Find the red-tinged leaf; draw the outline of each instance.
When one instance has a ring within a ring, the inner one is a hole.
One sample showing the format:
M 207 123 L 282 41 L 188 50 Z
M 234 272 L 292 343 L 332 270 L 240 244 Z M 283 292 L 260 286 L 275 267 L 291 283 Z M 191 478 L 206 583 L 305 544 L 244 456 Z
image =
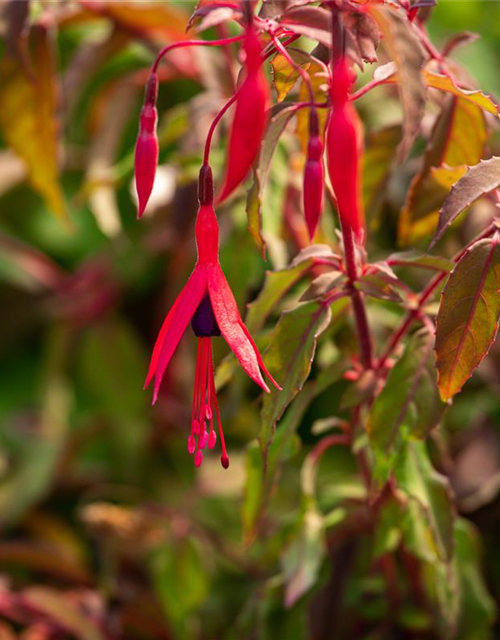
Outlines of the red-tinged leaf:
M 385 279 L 378 275 L 369 274 L 365 274 L 356 282 L 355 286 L 358 290 L 371 297 L 382 300 L 393 302 L 401 302 L 402 298 L 399 294 Z
M 259 12 L 259 17 L 266 19 L 276 19 L 286 11 L 293 7 L 310 4 L 313 0 L 263 0 L 262 6 Z
M 465 254 L 452 272 L 443 291 L 437 321 L 435 350 L 437 356 L 438 384 L 442 399 L 447 401 L 457 393 L 472 374 L 487 353 L 497 333 L 500 310 L 500 246 L 499 239 L 496 235 L 493 239 L 484 239 L 474 244 Z
M 427 235 L 435 229 L 439 211 L 453 183 L 461 177 L 465 165 L 474 165 L 479 161 L 483 154 L 488 134 L 484 114 L 478 106 L 464 99 L 453 96 L 446 103 L 433 128 L 424 158 L 422 169 L 414 178 L 410 186 L 405 204 L 401 212 L 398 233 L 400 242 L 404 245 L 409 245 Z M 434 172 L 434 167 L 446 167 L 446 172 L 439 175 Z M 447 174 L 449 179 L 454 179 L 451 184 L 443 183 L 442 178 Z
M 399 81 L 398 86 L 404 115 L 403 122 L 403 137 L 399 151 L 399 158 L 401 162 L 407 155 L 419 130 L 426 100 L 426 89 L 422 74 L 422 69 L 426 58 L 419 39 L 408 20 L 399 13 L 384 7 L 374 6 L 369 6 L 368 11 L 377 23 L 384 37 L 384 42 L 390 56 L 397 66 Z
M 29 15 L 30 11 L 30 0 L 9 0 L 4 4 L 3 17 L 5 24 L 5 34 L 3 34 L 5 38 L 8 55 L 11 57 L 17 58 L 23 68 L 27 71 L 29 70 L 29 65 L 26 39 Z
M 480 37 L 479 34 L 467 31 L 459 33 L 451 37 L 445 44 L 442 49 L 442 53 L 443 57 L 446 57 L 456 49 L 463 46 L 470 44 L 475 41 Z
M 459 215 L 465 209 L 480 197 L 500 187 L 500 157 L 494 157 L 487 160 L 483 160 L 478 164 L 469 168 L 467 172 L 454 184 L 439 213 L 439 221 L 437 230 L 433 240 L 430 246 L 432 248 L 442 236 L 446 230 Z
M 58 98 L 57 74 L 51 38 L 47 29 L 41 26 L 34 26 L 31 32 L 33 78 L 28 79 L 17 61 L 5 56 L 0 62 L 0 124 L 5 141 L 16 153 L 25 162 L 30 182 L 45 200 L 48 208 L 55 214 L 62 218 L 66 216 L 66 207 L 59 180 L 59 134 L 57 118 Z
M 288 28 L 292 32 L 308 37 L 330 48 L 332 39 L 330 26 L 331 20 L 331 15 L 328 10 L 320 7 L 306 6 L 293 7 L 285 12 L 281 17 L 280 23 Z
M 232 19 L 237 20 L 241 19 L 241 9 L 235 2 L 221 2 L 205 3 L 199 2 L 196 7 L 188 22 L 186 30 L 191 29 L 196 20 L 200 20 L 196 27 L 196 32 L 201 32 L 207 29 Z
M 340 290 L 346 282 L 346 277 L 341 271 L 333 270 L 322 274 L 316 277 L 306 291 L 301 296 L 300 301 L 305 301 L 320 300 L 328 294 L 332 294 L 336 290 Z
M 344 19 L 348 31 L 352 38 L 353 44 L 357 49 L 359 53 L 359 57 L 366 62 L 372 63 L 377 61 L 376 49 L 378 48 L 380 40 L 380 31 L 375 21 L 366 12 L 350 12 L 345 15 Z
M 317 259 L 330 260 L 335 264 L 340 265 L 341 261 L 340 256 L 333 252 L 332 248 L 328 245 L 322 244 L 314 244 L 302 249 L 291 262 L 291 266 L 296 266 L 311 259 Z
M 22 601 L 26 606 L 42 615 L 64 630 L 72 636 L 79 640 L 105 640 L 98 627 L 91 622 L 85 612 L 79 610 L 75 604 L 63 593 L 47 587 L 32 586 L 25 589 L 22 593 Z

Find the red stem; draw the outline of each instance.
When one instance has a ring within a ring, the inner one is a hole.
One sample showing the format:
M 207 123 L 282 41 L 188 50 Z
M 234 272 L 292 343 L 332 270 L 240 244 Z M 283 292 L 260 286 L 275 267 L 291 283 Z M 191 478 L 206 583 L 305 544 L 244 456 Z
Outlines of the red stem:
M 209 129 L 206 140 L 205 144 L 203 164 L 207 166 L 209 165 L 209 158 L 212 140 L 215 129 L 223 116 L 231 106 L 236 100 L 239 92 L 237 90 L 225 104 L 218 113 L 212 122 Z
M 194 46 L 225 46 L 242 40 L 246 36 L 243 34 L 228 38 L 210 41 L 206 40 L 191 40 L 176 42 L 166 46 L 159 52 L 152 66 L 152 72 L 156 72 L 159 64 L 162 58 L 173 49 Z

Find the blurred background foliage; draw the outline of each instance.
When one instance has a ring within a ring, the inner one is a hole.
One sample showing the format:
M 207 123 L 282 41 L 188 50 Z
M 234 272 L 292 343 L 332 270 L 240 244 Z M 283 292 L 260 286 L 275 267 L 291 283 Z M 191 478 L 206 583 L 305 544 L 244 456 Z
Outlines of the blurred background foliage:
M 230 92 L 237 66 L 228 68 L 223 51 L 185 50 L 169 57 L 162 68 L 159 104 L 160 166 L 151 205 L 143 222 L 136 222 L 132 181 L 134 144 L 147 67 L 162 44 L 182 38 L 194 2 L 123 3 L 32 0 L 29 18 L 34 27 L 27 44 L 3 14 L 0 78 L 0 394 L 0 638 L 41 638 L 258 640 L 436 638 L 486 639 L 500 592 L 500 498 L 500 351 L 497 347 L 448 412 L 442 435 L 453 458 L 451 478 L 461 518 L 454 533 L 463 600 L 453 601 L 454 584 L 430 602 L 442 602 L 439 625 L 425 592 L 445 587 L 449 578 L 429 561 L 419 584 L 409 584 L 407 576 L 416 575 L 414 554 L 386 555 L 399 545 L 397 503 L 390 505 L 376 532 L 363 506 L 364 490 L 353 455 L 341 446 L 329 449 L 314 472 L 309 454 L 332 418 L 345 419 L 349 403 L 340 401 L 348 384 L 334 366 L 308 384 L 282 420 L 268 464 L 274 465 L 270 481 L 262 485 L 262 458 L 256 439 L 261 428 L 256 390 L 232 364 L 224 344 L 216 345 L 222 416 L 231 455 L 231 469 L 221 470 L 217 455 L 208 456 L 197 473 L 186 450 L 194 372 L 194 341 L 186 336 L 169 370 L 160 400 L 154 409 L 142 388 L 152 344 L 163 317 L 190 272 L 194 259 L 193 226 L 196 209 L 196 177 L 207 126 Z M 299 149 L 294 135 L 282 138 L 272 165 L 264 208 L 268 263 L 247 231 L 244 197 L 221 209 L 222 242 L 221 259 L 242 311 L 260 292 L 266 269 L 284 267 L 300 247 L 305 227 L 293 205 Z M 456 54 L 484 91 L 500 97 L 500 6 L 495 2 L 442 0 L 434 10 L 428 27 L 438 45 L 461 30 L 475 31 L 482 37 Z M 378 195 L 369 248 L 376 256 L 394 248 L 405 171 L 393 175 L 393 188 Z M 356 348 L 341 305 L 318 350 L 317 361 L 330 363 Z M 395 96 L 380 89 L 359 103 L 363 117 L 376 128 L 377 113 L 397 110 Z M 374 305 L 373 316 L 394 327 L 399 316 L 389 305 Z M 222 171 L 226 122 L 212 152 L 216 176 Z M 332 221 L 325 220 L 321 240 L 336 243 Z M 277 316 L 273 314 L 258 338 L 264 347 Z M 57 145 L 63 169 L 58 177 L 51 145 Z M 467 220 L 462 233 L 472 236 L 477 222 Z M 50 78 L 40 89 L 26 78 Z M 57 120 L 50 119 L 51 99 L 57 102 Z M 18 160 L 20 146 L 31 162 Z

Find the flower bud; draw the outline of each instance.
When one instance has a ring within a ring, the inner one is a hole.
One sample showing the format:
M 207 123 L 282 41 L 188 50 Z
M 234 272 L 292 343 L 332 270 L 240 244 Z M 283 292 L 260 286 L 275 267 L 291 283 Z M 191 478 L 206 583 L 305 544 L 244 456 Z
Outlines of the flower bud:
M 261 47 L 257 34 L 253 29 L 249 27 L 244 45 L 246 56 L 246 76 L 238 92 L 234 117 L 231 127 L 227 161 L 226 173 L 220 193 L 216 201 L 220 202 L 227 198 L 241 183 L 245 178 L 258 154 L 267 121 L 267 107 L 269 99 L 269 88 L 262 68 Z
M 323 145 L 319 135 L 319 127 L 318 118 L 315 110 L 311 110 L 309 125 L 310 138 L 308 143 L 307 158 L 304 171 L 303 194 L 303 204 L 305 217 L 311 241 L 312 241 L 316 231 L 323 208 L 324 180 L 324 172 L 322 160 L 323 152 Z
M 359 126 L 359 120 L 352 104 L 348 100 L 348 90 L 351 82 L 350 75 L 346 62 L 342 60 L 336 66 L 332 75 L 331 95 L 333 107 L 328 126 L 326 140 L 329 176 L 337 201 L 339 215 L 343 225 L 351 229 L 356 236 L 359 242 L 363 242 L 364 230 L 364 218 L 361 205 L 360 182 L 360 146 L 358 138 Z
M 140 115 L 140 123 L 135 152 L 135 177 L 138 200 L 138 218 L 142 217 L 153 187 L 158 159 L 159 148 L 156 130 L 158 116 L 156 106 L 156 100 L 158 84 L 157 74 L 152 73 L 146 86 L 145 99 Z

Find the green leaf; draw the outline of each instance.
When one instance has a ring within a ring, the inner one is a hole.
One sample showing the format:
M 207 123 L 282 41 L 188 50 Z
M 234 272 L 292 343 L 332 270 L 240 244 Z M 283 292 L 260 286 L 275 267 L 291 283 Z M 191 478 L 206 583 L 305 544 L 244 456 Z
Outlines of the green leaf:
M 0 523 L 2 527 L 13 524 L 31 507 L 44 497 L 49 490 L 56 474 L 58 462 L 64 445 L 69 425 L 69 413 L 71 406 L 71 393 L 65 373 L 72 335 L 69 329 L 56 324 L 48 335 L 41 389 L 39 429 L 23 443 L 18 460 L 12 467 L 12 472 L 2 479 L 0 486 Z
M 488 637 L 489 631 L 495 618 L 496 607 L 493 599 L 488 592 L 484 583 L 481 573 L 481 565 L 480 542 L 477 532 L 472 524 L 463 518 L 458 518 L 455 524 L 455 569 L 458 576 L 460 587 L 460 614 L 458 627 L 459 631 L 457 636 L 458 640 L 481 640 Z
M 402 538 L 402 523 L 406 517 L 405 510 L 406 505 L 392 495 L 383 501 L 376 520 L 376 524 L 373 547 L 373 556 L 375 560 L 386 554 L 394 552 L 398 548 Z
M 304 514 L 299 533 L 290 545 L 286 548 L 282 557 L 282 563 L 285 581 L 285 605 L 288 609 L 317 582 L 322 561 L 325 555 L 325 548 L 322 516 L 312 507 L 308 507 Z
M 262 417 L 261 448 L 267 450 L 275 430 L 275 426 L 288 405 L 302 388 L 309 375 L 318 337 L 329 325 L 331 318 L 331 311 L 329 306 L 322 305 L 315 303 L 308 303 L 299 306 L 291 311 L 283 313 L 273 334 L 270 346 L 266 352 L 265 361 L 271 373 L 276 376 L 278 381 L 283 387 L 282 391 L 273 390 L 263 398 Z
M 310 262 L 304 261 L 299 264 L 277 271 L 267 271 L 264 284 L 258 296 L 253 302 L 248 305 L 248 310 L 246 318 L 246 324 L 251 333 L 255 333 L 261 329 L 269 316 L 279 302 L 294 285 L 297 284 L 308 271 L 310 267 Z
M 265 259 L 266 253 L 266 243 L 262 234 L 262 197 L 261 184 L 259 176 L 259 171 L 253 170 L 253 182 L 247 193 L 246 210 L 248 223 L 247 227 L 250 234 L 260 249 L 262 254 L 262 258 Z
M 147 431 L 148 395 L 143 390 L 145 371 L 145 355 L 139 342 L 129 326 L 117 319 L 111 319 L 93 326 L 91 331 L 87 331 L 82 335 L 80 345 L 80 363 L 82 375 L 86 386 L 95 402 L 99 412 L 107 418 L 112 428 L 113 444 L 121 463 L 119 467 L 125 474 L 140 473 L 139 463 L 146 443 Z
M 265 252 L 266 244 L 262 234 L 262 197 L 268 178 L 273 156 L 280 138 L 290 120 L 296 112 L 295 107 L 291 106 L 280 109 L 276 114 L 271 116 L 263 142 L 257 166 L 253 172 L 254 179 L 251 187 L 247 193 L 246 209 L 248 221 L 248 230 L 265 258 Z
M 424 439 L 439 422 L 446 406 L 441 400 L 436 382 L 436 376 L 432 338 L 425 329 L 413 336 L 407 345 L 405 351 L 390 372 L 383 390 L 377 397 L 372 408 L 368 426 L 371 445 L 383 456 L 394 447 L 400 436 Z
M 281 108 L 277 113 L 271 115 L 262 146 L 259 158 L 258 169 L 260 173 L 261 189 L 265 188 L 269 174 L 272 159 L 279 140 L 291 119 L 297 112 L 296 107 L 293 105 Z
M 450 275 L 443 291 L 437 319 L 435 351 L 437 356 L 438 384 L 442 399 L 448 400 L 459 391 L 487 353 L 497 333 L 500 310 L 500 251 L 499 238 L 495 237 L 477 242 L 466 252 Z
M 417 251 L 406 251 L 408 252 L 403 252 L 391 254 L 388 259 L 388 263 L 392 266 L 414 266 L 439 271 L 449 272 L 453 269 L 454 265 L 452 261 L 440 256 L 437 256 L 421 253 Z
M 264 475 L 262 451 L 257 440 L 249 443 L 246 453 L 245 474 L 246 481 L 245 482 L 244 499 L 242 509 L 242 518 L 245 535 L 245 540 L 247 544 L 252 540 L 256 532 L 255 527 L 262 503 L 263 493 L 263 481 Z
M 454 184 L 439 213 L 439 222 L 437 230 L 433 240 L 430 246 L 433 247 L 442 236 L 451 223 L 457 218 L 462 211 L 480 197 L 496 189 L 500 186 L 500 157 L 493 157 L 487 160 L 483 160 L 478 164 L 469 168 L 467 172 Z
M 155 553 L 151 561 L 151 565 L 156 593 L 161 605 L 177 631 L 176 636 L 182 639 L 192 638 L 193 630 L 192 626 L 194 615 L 199 609 L 205 600 L 208 590 L 208 577 L 198 545 L 190 536 L 183 536 L 165 545 Z
M 409 528 L 406 541 L 409 547 L 417 556 L 427 560 L 441 560 L 447 562 L 451 560 L 453 549 L 453 528 L 455 513 L 451 492 L 447 478 L 436 471 L 432 466 L 424 443 L 414 442 L 408 444 L 402 453 L 395 468 L 395 475 L 399 488 L 409 497 Z

